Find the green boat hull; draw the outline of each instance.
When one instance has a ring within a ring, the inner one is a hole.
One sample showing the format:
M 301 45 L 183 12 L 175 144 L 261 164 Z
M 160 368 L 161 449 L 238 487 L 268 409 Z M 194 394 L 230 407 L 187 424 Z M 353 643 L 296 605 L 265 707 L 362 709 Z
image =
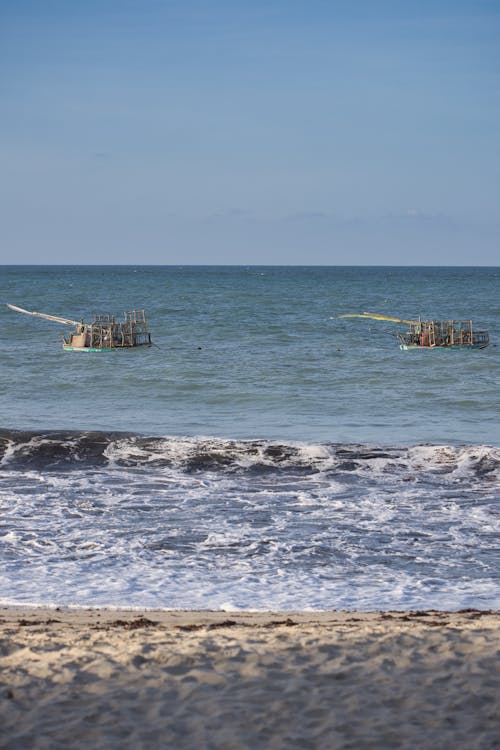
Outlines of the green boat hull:
M 432 346 L 412 345 L 400 344 L 400 349 L 405 351 L 412 350 L 452 350 L 456 351 L 463 350 L 479 350 L 484 349 L 487 345 L 464 345 L 436 346 Z
M 152 345 L 148 343 L 146 344 L 142 344 L 131 347 L 82 347 L 74 346 L 70 344 L 63 344 L 63 351 L 80 352 L 88 352 L 93 353 L 110 352 L 121 351 L 135 349 L 141 349 L 146 348 Z
M 80 347 L 64 344 L 63 349 L 64 351 L 81 352 L 107 352 L 116 351 L 116 347 Z

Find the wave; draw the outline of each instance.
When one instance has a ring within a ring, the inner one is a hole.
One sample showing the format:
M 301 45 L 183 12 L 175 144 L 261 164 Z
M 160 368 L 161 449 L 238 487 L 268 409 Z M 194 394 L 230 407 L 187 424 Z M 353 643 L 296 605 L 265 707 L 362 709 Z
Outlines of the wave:
M 147 436 L 121 432 L 75 431 L 27 431 L 0 429 L 0 467 L 6 470 L 76 470 L 89 467 L 147 467 L 151 468 L 172 467 L 187 472 L 206 471 L 229 472 L 283 470 L 301 472 L 355 473 L 375 478 L 393 473 L 408 474 L 409 480 L 419 474 L 452 476 L 455 481 L 464 478 L 494 481 L 500 479 L 500 448 L 484 445 L 417 445 L 405 447 L 331 443 L 297 443 L 268 440 L 241 440 L 206 437 Z

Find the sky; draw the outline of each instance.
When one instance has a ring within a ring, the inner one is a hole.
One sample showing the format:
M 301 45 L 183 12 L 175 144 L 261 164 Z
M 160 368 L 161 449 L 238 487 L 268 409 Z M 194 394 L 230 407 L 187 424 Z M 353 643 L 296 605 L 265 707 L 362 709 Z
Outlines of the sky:
M 110 0 L 0 0 L 0 263 L 429 265 L 500 265 L 500 0 Z

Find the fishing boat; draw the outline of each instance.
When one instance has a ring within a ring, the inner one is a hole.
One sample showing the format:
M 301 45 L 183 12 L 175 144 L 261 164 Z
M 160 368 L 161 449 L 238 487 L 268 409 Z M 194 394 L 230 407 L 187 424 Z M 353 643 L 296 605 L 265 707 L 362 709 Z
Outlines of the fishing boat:
M 92 323 L 87 323 L 83 321 L 76 321 L 53 315 L 31 311 L 9 304 L 6 305 L 11 309 L 18 312 L 75 327 L 74 331 L 62 336 L 62 346 L 65 351 L 84 352 L 103 352 L 151 346 L 151 335 L 147 328 L 146 316 L 144 310 L 135 310 L 124 313 L 124 320 L 117 322 L 113 315 L 95 315 Z
M 407 324 L 410 328 L 404 333 L 399 332 L 394 334 L 398 339 L 402 350 L 418 350 L 440 349 L 463 350 L 481 350 L 489 345 L 489 335 L 487 331 L 481 330 L 474 330 L 472 320 L 460 321 L 455 320 L 439 321 L 430 320 L 426 321 L 418 320 L 410 320 L 378 314 L 366 313 L 359 314 L 346 314 L 339 317 L 344 318 L 358 318 L 393 322 Z

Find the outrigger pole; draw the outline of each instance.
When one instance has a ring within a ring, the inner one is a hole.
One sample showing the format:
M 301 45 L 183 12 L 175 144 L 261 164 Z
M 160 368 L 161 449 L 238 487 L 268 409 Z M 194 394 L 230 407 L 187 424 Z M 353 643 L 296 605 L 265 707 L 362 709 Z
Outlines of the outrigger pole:
M 19 307 L 6 303 L 8 308 L 14 311 L 50 320 L 56 322 L 68 325 L 80 326 L 82 321 L 76 321 L 60 317 L 33 311 L 29 311 Z
M 403 323 L 411 325 L 417 325 L 422 321 L 417 321 L 398 318 L 384 315 L 380 314 L 374 314 L 365 312 L 360 314 L 345 314 L 338 317 L 341 318 L 355 318 L 371 319 L 392 322 L 396 322 Z

